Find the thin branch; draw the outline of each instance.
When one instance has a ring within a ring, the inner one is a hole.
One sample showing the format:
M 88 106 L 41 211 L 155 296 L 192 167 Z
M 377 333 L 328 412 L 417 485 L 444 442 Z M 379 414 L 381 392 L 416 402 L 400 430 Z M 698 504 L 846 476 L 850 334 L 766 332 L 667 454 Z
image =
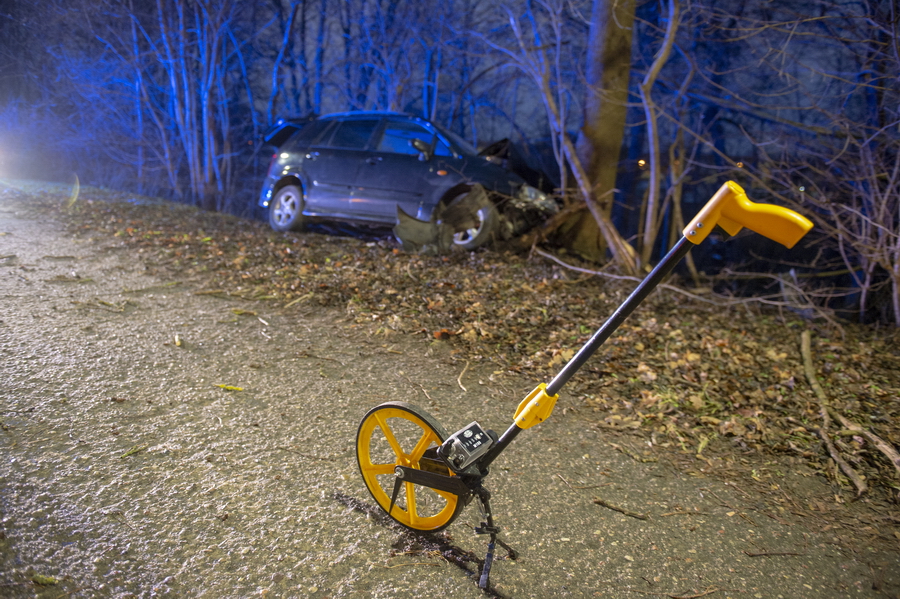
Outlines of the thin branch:
M 805 373 L 810 385 L 818 399 L 820 407 L 820 415 L 823 422 L 822 427 L 818 429 L 818 434 L 825 444 L 831 457 L 844 473 L 853 483 L 857 490 L 857 498 L 868 490 L 866 483 L 852 467 L 842 458 L 830 437 L 828 431 L 831 419 L 829 418 L 827 397 L 825 393 L 817 379 L 815 369 L 813 365 L 811 351 L 811 335 L 808 329 L 801 334 L 801 351 Z
M 865 437 L 880 451 L 884 454 L 893 465 L 898 474 L 900 474 L 900 454 L 892 445 L 870 431 L 852 422 L 838 412 L 833 408 L 829 406 L 827 409 L 830 415 L 842 425 L 846 429 L 854 432 Z

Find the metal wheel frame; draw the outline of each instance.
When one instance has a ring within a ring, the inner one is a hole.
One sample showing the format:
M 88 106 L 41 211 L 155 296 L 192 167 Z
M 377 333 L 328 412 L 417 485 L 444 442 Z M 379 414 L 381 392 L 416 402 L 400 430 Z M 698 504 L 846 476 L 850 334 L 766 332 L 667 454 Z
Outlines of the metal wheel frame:
M 419 515 L 419 498 L 426 489 L 409 482 L 403 482 L 404 501 L 395 503 L 389 513 L 391 498 L 376 478 L 380 475 L 393 475 L 395 467 L 399 465 L 419 469 L 419 462 L 426 449 L 441 444 L 447 436 L 446 430 L 429 414 L 420 408 L 404 402 L 387 402 L 372 409 L 362 419 L 357 434 L 357 460 L 362 477 L 372 497 L 391 518 L 403 526 L 412 530 L 434 532 L 444 529 L 455 520 L 465 505 L 458 495 L 431 489 L 426 490 L 440 498 L 446 503 L 432 515 L 424 516 Z M 394 453 L 394 461 L 389 463 L 373 463 L 371 453 L 372 437 L 380 432 Z M 399 440 L 395 436 L 390 424 L 391 419 L 400 419 L 413 424 L 421 429 L 422 433 L 411 447 L 407 439 Z

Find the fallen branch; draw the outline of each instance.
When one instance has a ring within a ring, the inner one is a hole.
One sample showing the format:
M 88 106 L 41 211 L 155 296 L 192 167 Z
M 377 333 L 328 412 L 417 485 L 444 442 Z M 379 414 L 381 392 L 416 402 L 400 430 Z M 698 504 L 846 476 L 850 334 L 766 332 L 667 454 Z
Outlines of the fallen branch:
M 285 304 L 283 308 L 288 308 L 298 303 L 311 298 L 315 295 L 311 292 L 294 299 L 286 304 Z
M 825 393 L 817 379 L 815 369 L 813 365 L 811 351 L 811 335 L 808 329 L 801 334 L 801 351 L 806 377 L 818 400 L 820 407 L 820 413 L 823 422 L 822 427 L 817 430 L 818 434 L 825 444 L 831 457 L 844 473 L 853 483 L 857 490 L 857 498 L 868 490 L 866 483 L 855 470 L 843 459 L 829 436 L 828 429 L 831 421 L 827 397 Z
M 422 566 L 439 566 L 439 563 L 427 562 L 413 562 L 409 563 L 400 564 L 392 565 L 382 565 L 383 568 L 387 569 L 391 569 L 403 567 Z
M 140 293 L 152 290 L 159 289 L 164 289 L 176 286 L 182 283 L 179 281 L 173 281 L 171 282 L 148 286 L 147 287 L 132 289 L 128 288 L 124 288 L 122 292 L 125 293 Z
M 648 520 L 649 516 L 642 514 L 629 511 L 625 509 L 611 504 L 599 498 L 594 498 L 593 503 L 597 504 L 630 517 L 632 517 L 641 520 Z
M 639 277 L 627 275 L 618 275 L 601 271 L 584 268 L 573 265 L 566 262 L 549 253 L 543 251 L 535 247 L 534 252 L 570 270 L 583 273 L 616 280 L 622 280 L 640 283 L 643 279 Z M 664 289 L 678 293 L 700 302 L 709 303 L 718 306 L 725 306 L 730 304 L 708 299 L 675 286 L 662 283 L 657 286 L 658 289 Z
M 615 449 L 620 452 L 634 460 L 641 463 L 650 463 L 657 462 L 659 458 L 653 457 L 643 457 L 634 452 L 627 448 L 617 444 L 611 443 L 610 445 Z
M 640 593 L 640 594 L 667 597 L 670 599 L 696 599 L 718 592 L 726 590 L 726 589 L 716 587 L 712 587 L 695 594 L 675 594 L 663 592 L 654 592 L 642 591 L 634 589 L 630 589 L 631 592 Z
M 657 286 L 658 289 L 671 291 L 685 296 L 695 301 L 709 304 L 719 307 L 731 307 L 756 303 L 764 305 L 793 309 L 795 307 L 789 302 L 770 299 L 779 297 L 783 294 L 742 298 L 734 298 L 711 293 L 709 298 L 688 291 L 677 286 L 663 283 Z M 572 271 L 601 277 L 614 280 L 632 281 L 639 284 L 643 279 L 637 276 L 623 275 L 618 275 L 602 271 L 580 267 L 570 264 L 551 254 L 540 249 L 535 246 L 532 251 Z M 816 314 L 831 324 L 844 335 L 842 327 L 822 309 L 810 301 L 804 309 L 814 310 Z M 746 278 L 770 278 L 780 280 L 775 276 L 764 273 L 757 274 L 747 273 Z M 709 281 L 714 281 L 718 277 L 707 277 Z
M 557 473 L 558 474 L 554 475 L 564 482 L 570 489 L 577 490 L 590 489 L 594 488 L 598 488 L 611 485 L 613 483 L 607 483 L 591 485 L 582 485 L 574 486 L 569 483 L 563 476 Z
M 829 414 L 839 422 L 846 429 L 866 437 L 877 449 L 883 453 L 894 466 L 898 474 L 900 474 L 900 454 L 893 446 L 870 431 L 854 423 L 842 415 L 832 408 L 828 407 Z

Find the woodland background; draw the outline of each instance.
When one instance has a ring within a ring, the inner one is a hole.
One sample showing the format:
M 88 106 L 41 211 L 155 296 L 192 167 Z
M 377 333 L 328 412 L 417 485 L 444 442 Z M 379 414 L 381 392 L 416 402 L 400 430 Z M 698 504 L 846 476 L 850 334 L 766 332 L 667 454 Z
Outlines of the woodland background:
M 744 257 L 769 253 L 748 244 L 711 245 L 690 270 L 699 285 L 717 272 L 733 286 L 743 270 L 772 271 L 761 279 L 800 309 L 828 307 L 860 321 L 900 324 L 900 16 L 893 0 L 850 1 L 738 0 L 447 0 L 443 2 L 368 0 L 271 0 L 263 2 L 228 0 L 3 0 L 0 11 L 0 176 L 68 179 L 169 198 L 219 212 L 248 213 L 271 154 L 260 136 L 278 117 L 361 109 L 399 110 L 433 119 L 480 146 L 507 137 L 527 148 L 530 159 L 549 173 L 565 210 L 541 232 L 548 241 L 624 274 L 638 274 L 670 246 L 685 222 L 726 178 L 744 185 L 752 199 L 791 206 L 815 220 L 817 227 L 805 247 L 789 255 L 794 264 L 743 264 Z

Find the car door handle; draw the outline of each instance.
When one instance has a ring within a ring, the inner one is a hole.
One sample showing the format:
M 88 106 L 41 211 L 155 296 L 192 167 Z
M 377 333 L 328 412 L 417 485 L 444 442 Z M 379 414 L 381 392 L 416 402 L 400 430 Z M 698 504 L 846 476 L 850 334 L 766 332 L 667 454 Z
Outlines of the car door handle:
M 313 151 L 306 154 L 305 157 L 308 160 L 314 160 L 320 156 L 318 155 L 320 155 L 318 151 Z
M 379 163 L 383 160 L 382 157 L 381 157 L 375 156 L 377 157 L 370 157 L 366 159 L 366 162 L 371 165 L 375 165 Z

